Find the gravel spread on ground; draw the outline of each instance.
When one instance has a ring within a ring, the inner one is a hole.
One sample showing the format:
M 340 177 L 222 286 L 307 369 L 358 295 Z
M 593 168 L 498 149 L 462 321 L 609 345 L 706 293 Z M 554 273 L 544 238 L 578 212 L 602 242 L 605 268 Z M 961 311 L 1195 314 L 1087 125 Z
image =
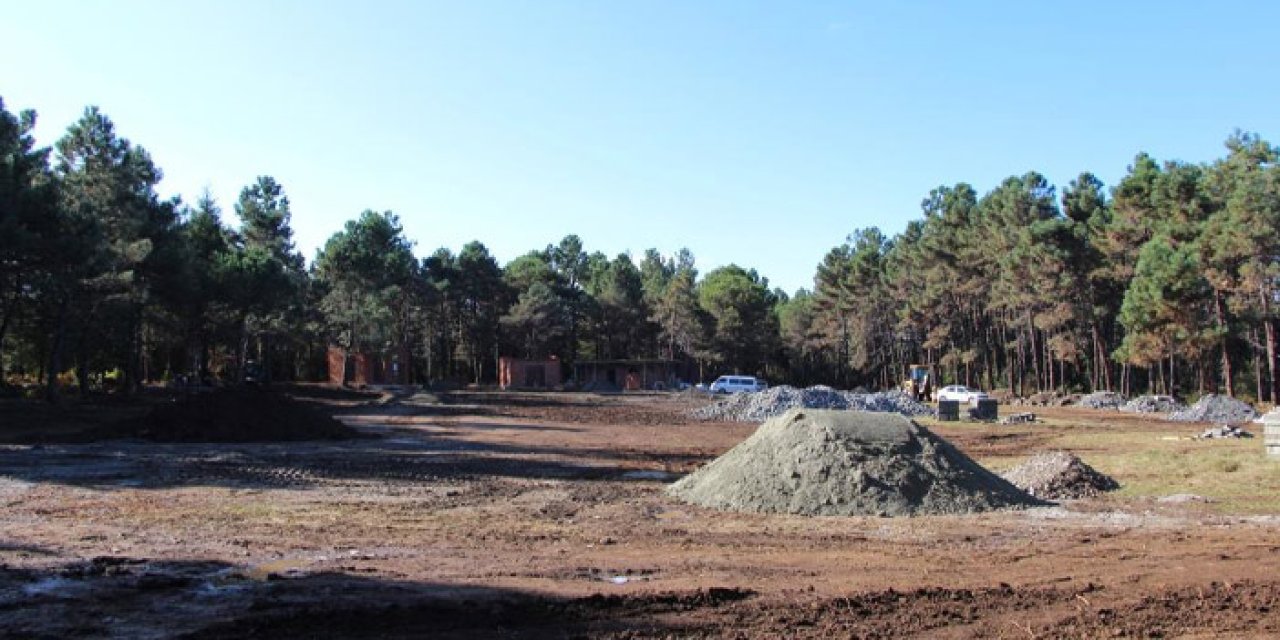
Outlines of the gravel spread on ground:
M 889 516 L 967 513 L 1040 504 L 1040 502 L 983 467 L 938 436 L 905 417 L 888 413 L 828 410 L 793 409 L 764 423 L 754 434 L 717 459 L 670 486 L 667 494 L 684 501 L 716 509 L 810 515 L 866 515 Z
M 1049 500 L 1075 499 L 1095 496 L 1102 492 L 1117 489 L 1118 485 L 1115 480 L 1095 470 L 1073 454 L 1061 450 L 1037 455 L 1003 474 L 1004 478 L 1019 488 L 1038 498 Z
M 837 390 L 827 386 L 819 385 L 801 389 L 783 385 L 759 392 L 735 394 L 695 410 L 692 415 L 697 419 L 723 421 L 761 422 L 795 408 L 852 410 L 857 411 L 895 413 L 913 417 L 931 415 L 935 412 L 930 407 L 915 400 L 901 391 L 894 391 L 874 393 L 860 393 Z
M 1190 408 L 1178 411 L 1168 416 L 1169 420 L 1181 422 L 1211 422 L 1229 424 L 1240 424 L 1256 419 L 1260 414 L 1252 405 L 1223 395 L 1209 394 L 1202 397 Z

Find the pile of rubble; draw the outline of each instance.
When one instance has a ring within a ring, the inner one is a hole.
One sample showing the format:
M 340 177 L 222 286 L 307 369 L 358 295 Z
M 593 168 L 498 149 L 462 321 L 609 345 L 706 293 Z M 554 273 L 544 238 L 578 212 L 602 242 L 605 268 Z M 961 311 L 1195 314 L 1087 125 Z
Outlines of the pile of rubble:
M 1145 395 L 1133 399 L 1119 407 L 1120 411 L 1135 413 L 1166 413 L 1184 410 L 1187 407 L 1169 395 Z
M 1050 500 L 1075 499 L 1097 496 L 1101 492 L 1117 489 L 1119 485 L 1115 480 L 1095 470 L 1070 452 L 1056 451 L 1037 455 L 1003 474 L 1004 479 L 1036 498 Z
M 760 422 L 795 408 L 826 409 L 894 413 L 910 416 L 932 415 L 934 410 L 898 390 L 878 393 L 858 393 L 838 390 L 820 385 L 802 389 L 783 385 L 760 392 L 735 394 L 695 410 L 692 415 L 697 419 L 720 421 Z
M 1228 425 L 1222 425 L 1210 428 L 1194 438 L 1198 440 L 1213 439 L 1223 439 L 1252 438 L 1253 434 L 1240 428 Z
M 1126 403 L 1126 399 L 1124 395 L 1111 391 L 1098 391 L 1081 397 L 1079 404 L 1083 407 L 1094 409 L 1118 409 Z
M 1209 422 L 1227 424 L 1240 424 L 1256 419 L 1260 414 L 1255 408 L 1247 403 L 1221 395 L 1209 394 L 1202 397 L 1191 408 L 1177 411 L 1168 417 L 1171 421 L 1186 422 Z
M 707 465 L 670 486 L 667 494 L 683 501 L 717 509 L 809 515 L 860 515 L 893 516 L 925 514 L 954 514 L 1044 504 L 973 461 L 944 440 L 903 416 L 881 413 L 795 409 L 764 423 L 752 436 Z
M 1041 407 L 1061 407 L 1075 405 L 1081 400 L 1080 394 L 1068 394 L 1057 391 L 1045 391 L 1036 393 L 1026 398 L 1013 401 L 1011 404 L 1024 406 Z

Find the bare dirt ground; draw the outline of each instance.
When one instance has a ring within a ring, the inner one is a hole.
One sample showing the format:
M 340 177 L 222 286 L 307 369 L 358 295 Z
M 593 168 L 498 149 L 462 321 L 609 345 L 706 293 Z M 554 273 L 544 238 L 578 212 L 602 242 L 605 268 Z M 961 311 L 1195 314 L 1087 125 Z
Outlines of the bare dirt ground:
M 1280 521 L 1274 510 L 1280 463 L 1236 461 L 1262 457 L 1261 442 L 1191 443 L 1177 439 L 1196 429 L 1144 417 L 1070 409 L 1046 410 L 1046 423 L 1014 427 L 970 424 L 929 425 L 982 463 L 999 469 L 1051 447 L 1069 448 L 1126 486 L 1116 495 L 1052 507 L 963 517 L 823 518 L 715 512 L 674 502 L 662 493 L 666 484 L 720 454 L 755 430 L 753 424 L 699 423 L 685 416 L 701 400 L 685 395 L 510 394 L 474 392 L 368 397 L 316 389 L 309 395 L 349 424 L 378 437 L 336 442 L 272 444 L 158 444 L 129 441 L 0 445 L 0 637 L 236 638 L 247 637 L 838 637 L 1023 638 L 1132 637 L 1260 637 L 1280 635 Z M 32 406 L 0 409 L 28 443 L 38 421 L 65 435 L 59 414 Z M 1166 501 L 1160 495 L 1205 492 L 1224 495 Z M 1241 487 L 1204 480 L 1211 475 L 1246 478 Z M 94 411 L 79 407 L 73 418 L 90 422 Z

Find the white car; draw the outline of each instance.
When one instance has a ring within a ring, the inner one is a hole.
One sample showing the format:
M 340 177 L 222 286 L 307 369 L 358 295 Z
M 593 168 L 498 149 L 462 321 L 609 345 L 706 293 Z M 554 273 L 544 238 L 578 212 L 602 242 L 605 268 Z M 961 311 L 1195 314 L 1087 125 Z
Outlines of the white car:
M 708 387 L 708 392 L 723 394 L 733 393 L 762 391 L 768 388 L 767 383 L 763 380 L 754 377 L 746 376 L 721 376 Z
M 989 399 L 989 395 L 984 392 L 961 385 L 952 385 L 941 388 L 937 393 L 937 401 L 957 401 L 973 405 L 976 405 L 979 400 Z

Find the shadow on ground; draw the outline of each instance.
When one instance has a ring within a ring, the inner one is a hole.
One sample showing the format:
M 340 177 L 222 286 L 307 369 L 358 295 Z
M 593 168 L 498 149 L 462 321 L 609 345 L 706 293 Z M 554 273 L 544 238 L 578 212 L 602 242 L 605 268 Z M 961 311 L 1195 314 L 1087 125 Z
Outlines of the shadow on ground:
M 729 587 L 676 591 L 647 591 L 638 585 L 604 584 L 590 596 L 564 597 L 479 585 L 455 585 L 350 575 L 355 566 L 317 573 L 269 572 L 257 567 L 198 560 L 159 561 L 125 557 L 101 557 L 35 570 L 0 566 L 0 638 L 133 637 L 175 637 L 192 639 L 345 637 L 350 638 L 577 638 L 922 637 L 946 630 L 947 638 L 1001 637 L 1072 638 L 1083 637 L 1166 637 L 1184 635 L 1270 636 L 1280 630 L 1280 582 L 1210 583 L 1160 589 L 1144 595 L 1113 598 L 1103 586 L 1016 588 L 1008 584 L 976 589 L 927 588 L 857 592 L 835 597 L 792 592 L 763 597 L 747 589 Z
M 332 571 L 318 573 L 264 572 L 262 568 L 196 560 L 160 561 L 138 558 L 104 556 L 36 571 L 0 566 L 0 638 L 135 637 L 176 637 L 196 639 L 349 637 L 354 638 L 455 638 L 500 637 L 541 638 L 629 636 L 658 637 L 682 632 L 686 626 L 661 621 L 663 614 L 709 611 L 752 597 L 752 591 L 725 588 L 659 593 L 620 592 L 619 586 L 607 585 L 617 592 L 568 599 L 502 588 L 390 580 Z

